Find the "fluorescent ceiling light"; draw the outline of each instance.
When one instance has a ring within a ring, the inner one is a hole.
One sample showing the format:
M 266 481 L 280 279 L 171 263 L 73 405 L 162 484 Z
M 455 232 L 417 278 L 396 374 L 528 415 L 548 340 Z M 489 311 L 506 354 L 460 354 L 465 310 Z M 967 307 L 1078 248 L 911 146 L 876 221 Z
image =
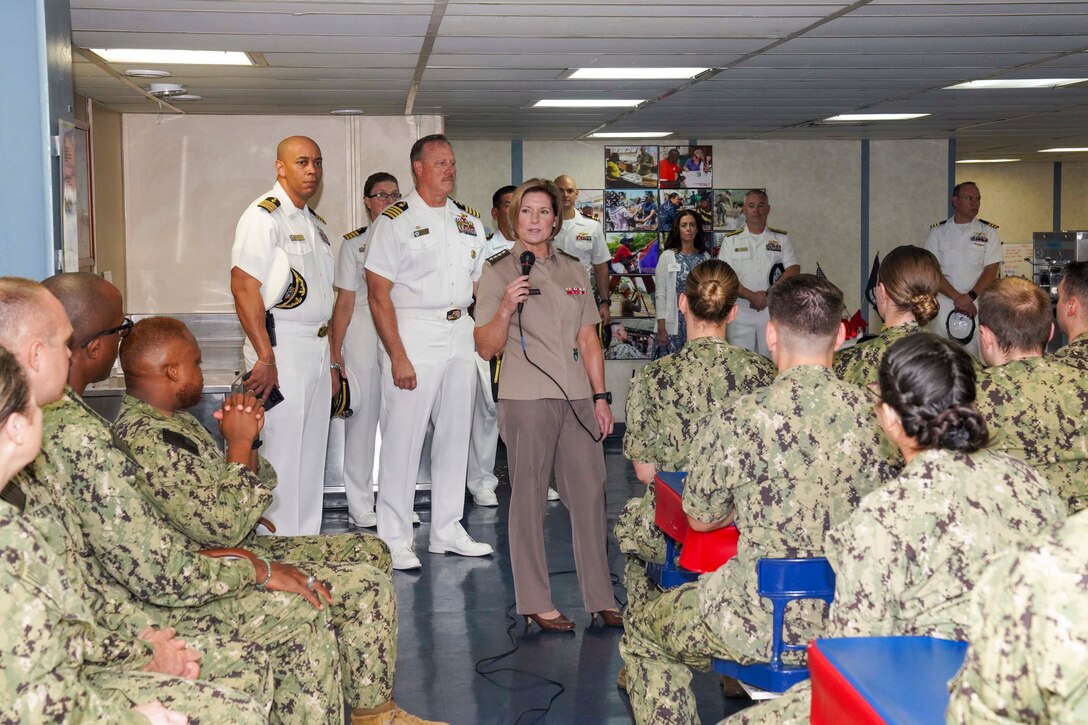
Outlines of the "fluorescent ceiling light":
M 603 108 L 612 107 L 633 107 L 643 103 L 646 99 L 629 100 L 607 99 L 544 99 L 536 102 L 533 107 L 547 107 L 588 108 L 599 107 Z
M 348 108 L 341 109 L 335 109 L 330 111 L 330 114 L 335 115 L 341 116 L 364 115 L 364 111 L 360 109 Z
M 237 51 L 168 50 L 164 49 L 89 49 L 109 63 L 186 64 L 253 66 L 253 61 L 245 52 Z
M 1051 78 L 1049 79 L 1018 79 L 996 80 L 982 80 L 965 82 L 946 87 L 945 90 L 976 90 L 999 89 L 1026 89 L 1055 88 L 1085 82 L 1088 78 Z
M 858 113 L 856 114 L 842 114 L 823 119 L 827 122 L 853 122 L 876 121 L 909 120 L 932 115 L 928 113 Z
M 1019 159 L 1008 158 L 1006 159 L 966 159 L 957 161 L 956 164 L 974 164 L 999 163 L 1016 162 L 1021 160 Z
M 1054 147 L 1056 148 L 1041 149 L 1039 152 L 1064 153 L 1088 152 L 1088 147 Z
M 660 138 L 670 136 L 673 132 L 648 131 L 644 132 L 632 131 L 634 132 L 599 132 L 590 134 L 589 138 Z
M 673 67 L 671 68 L 579 68 L 569 75 L 567 79 L 586 80 L 648 80 L 671 79 L 684 79 L 693 78 L 709 69 L 705 67 Z

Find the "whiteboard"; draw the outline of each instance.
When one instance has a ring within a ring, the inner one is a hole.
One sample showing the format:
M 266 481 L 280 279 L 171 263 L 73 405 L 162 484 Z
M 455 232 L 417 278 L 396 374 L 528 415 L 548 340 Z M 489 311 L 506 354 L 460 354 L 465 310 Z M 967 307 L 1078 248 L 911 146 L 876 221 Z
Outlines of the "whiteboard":
M 441 131 L 441 116 L 376 117 L 241 116 L 125 114 L 123 118 L 126 279 L 125 310 L 138 314 L 234 313 L 229 286 L 230 252 L 238 219 L 245 208 L 275 184 L 275 147 L 282 138 L 297 134 L 311 136 L 321 147 L 324 167 L 323 183 L 309 205 L 326 220 L 335 254 L 343 234 L 366 223 L 361 194 L 366 176 L 380 170 L 395 174 L 405 194 L 412 186 L 408 153 L 416 138 Z

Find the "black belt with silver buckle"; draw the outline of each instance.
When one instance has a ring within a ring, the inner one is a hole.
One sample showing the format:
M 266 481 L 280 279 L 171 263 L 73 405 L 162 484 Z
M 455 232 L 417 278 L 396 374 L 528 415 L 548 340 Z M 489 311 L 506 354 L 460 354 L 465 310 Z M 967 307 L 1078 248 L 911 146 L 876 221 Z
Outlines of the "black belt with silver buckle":
M 449 321 L 455 321 L 460 319 L 462 315 L 462 309 L 457 308 L 446 311 L 446 319 Z

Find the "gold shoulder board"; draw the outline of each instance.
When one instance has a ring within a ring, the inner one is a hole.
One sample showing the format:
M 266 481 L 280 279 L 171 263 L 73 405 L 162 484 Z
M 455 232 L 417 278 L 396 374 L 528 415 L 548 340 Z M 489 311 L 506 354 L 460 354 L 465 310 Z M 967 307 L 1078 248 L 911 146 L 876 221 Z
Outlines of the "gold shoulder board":
M 382 216 L 392 219 L 394 219 L 408 209 L 408 203 L 403 200 L 389 206 L 382 212 Z
M 460 209 L 473 216 L 480 218 L 480 214 L 478 211 L 467 205 L 457 201 L 451 198 L 450 200 Z
M 257 206 L 269 213 L 274 212 L 281 204 L 278 198 L 270 196 L 258 203 Z
M 364 226 L 348 233 L 342 236 L 344 240 L 349 240 L 357 237 L 366 232 L 367 227 Z

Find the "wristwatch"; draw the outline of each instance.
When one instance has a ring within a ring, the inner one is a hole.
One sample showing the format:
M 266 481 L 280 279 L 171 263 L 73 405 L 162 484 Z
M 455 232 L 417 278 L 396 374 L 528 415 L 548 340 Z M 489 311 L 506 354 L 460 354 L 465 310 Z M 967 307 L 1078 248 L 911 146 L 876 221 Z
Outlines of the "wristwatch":
M 595 403 L 600 400 L 604 400 L 608 405 L 611 405 L 613 401 L 612 394 L 611 392 L 606 392 L 600 393 L 593 394 L 592 398 Z
M 972 289 L 967 292 L 967 294 L 973 302 L 974 301 L 978 299 L 978 294 Z

